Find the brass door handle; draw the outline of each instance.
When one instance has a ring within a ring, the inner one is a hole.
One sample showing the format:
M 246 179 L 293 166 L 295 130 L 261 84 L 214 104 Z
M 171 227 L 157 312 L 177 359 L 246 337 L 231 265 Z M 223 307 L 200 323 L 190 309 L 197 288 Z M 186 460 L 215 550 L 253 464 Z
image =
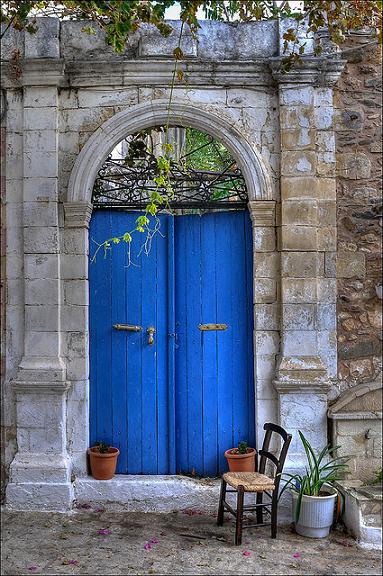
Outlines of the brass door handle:
M 228 327 L 228 325 L 223 323 L 224 324 L 200 324 L 198 327 L 200 331 L 217 331 L 226 330 Z
M 156 329 L 154 327 L 150 327 L 147 329 L 148 339 L 148 343 L 149 345 L 153 345 L 154 343 L 154 334 L 156 333 Z
M 119 330 L 123 330 L 127 331 L 136 332 L 142 331 L 142 327 L 137 325 L 119 324 L 114 324 L 113 327 L 114 329 Z

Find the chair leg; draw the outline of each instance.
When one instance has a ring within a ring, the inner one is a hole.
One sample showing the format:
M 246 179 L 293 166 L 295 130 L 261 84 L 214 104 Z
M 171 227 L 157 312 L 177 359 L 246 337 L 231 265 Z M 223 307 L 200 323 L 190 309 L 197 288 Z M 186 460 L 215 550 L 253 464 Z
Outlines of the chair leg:
M 241 544 L 242 540 L 242 533 L 243 515 L 244 493 L 244 487 L 240 485 L 237 489 L 237 502 L 236 521 L 235 544 L 237 546 Z
M 277 512 L 278 500 L 277 493 L 276 489 L 273 493 L 272 499 L 271 514 L 271 538 L 276 538 L 277 534 Z
M 219 504 L 217 518 L 217 526 L 221 526 L 223 525 L 224 517 L 224 502 L 226 495 L 226 489 L 227 485 L 226 481 L 222 478 L 221 483 L 220 495 Z
M 259 506 L 256 510 L 256 514 L 257 524 L 262 524 L 263 522 L 263 507 Z M 263 498 L 263 494 L 262 492 L 258 492 L 256 496 L 256 503 L 257 505 L 262 504 Z

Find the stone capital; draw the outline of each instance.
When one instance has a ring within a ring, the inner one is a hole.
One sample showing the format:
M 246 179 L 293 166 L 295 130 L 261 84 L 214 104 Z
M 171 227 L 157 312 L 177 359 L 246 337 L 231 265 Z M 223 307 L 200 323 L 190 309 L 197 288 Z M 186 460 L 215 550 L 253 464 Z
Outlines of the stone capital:
M 317 87 L 330 87 L 336 84 L 340 77 L 346 63 L 346 60 L 341 60 L 336 57 L 315 57 L 307 56 L 302 58 L 302 64 L 294 64 L 293 68 L 286 73 L 283 69 L 283 58 L 279 57 L 270 59 L 270 67 L 272 71 L 272 75 L 279 85 L 311 85 Z
M 275 226 L 275 217 L 276 203 L 273 201 L 249 201 L 248 206 L 249 211 L 253 226 Z
M 293 357 L 282 357 L 279 364 L 276 375 L 277 376 L 273 383 L 279 394 L 306 393 L 319 393 L 326 394 L 330 386 L 325 366 L 319 356 L 295 356 Z
M 91 203 L 85 202 L 68 202 L 64 203 L 65 219 L 65 226 L 69 228 L 89 228 L 89 224 L 92 213 L 93 207 Z
M 64 80 L 65 64 L 63 59 L 48 59 L 37 58 L 23 61 L 21 69 L 21 75 L 19 79 L 20 83 L 24 86 L 58 86 L 62 84 Z
M 48 389 L 53 387 L 66 389 L 66 369 L 63 360 L 59 357 L 37 357 L 24 357 L 20 362 L 17 375 L 13 382 L 15 389 L 26 388 L 31 392 L 38 390 Z

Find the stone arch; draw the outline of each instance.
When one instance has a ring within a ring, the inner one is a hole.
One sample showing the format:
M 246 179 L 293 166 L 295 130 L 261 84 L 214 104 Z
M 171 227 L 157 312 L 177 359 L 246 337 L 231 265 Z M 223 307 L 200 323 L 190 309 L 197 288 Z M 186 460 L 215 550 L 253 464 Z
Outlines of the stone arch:
M 68 203 L 90 203 L 91 199 L 93 186 L 98 172 L 111 150 L 128 134 L 156 125 L 166 124 L 169 117 L 169 99 L 159 99 L 137 105 L 120 112 L 105 122 L 89 139 L 77 158 L 70 178 L 67 199 Z M 184 101 L 174 100 L 171 104 L 170 117 L 172 122 L 187 125 L 206 132 L 219 139 L 226 146 L 238 163 L 246 182 L 249 200 L 275 200 L 270 176 L 260 154 L 242 133 L 225 120 L 213 112 L 202 110 L 197 106 Z

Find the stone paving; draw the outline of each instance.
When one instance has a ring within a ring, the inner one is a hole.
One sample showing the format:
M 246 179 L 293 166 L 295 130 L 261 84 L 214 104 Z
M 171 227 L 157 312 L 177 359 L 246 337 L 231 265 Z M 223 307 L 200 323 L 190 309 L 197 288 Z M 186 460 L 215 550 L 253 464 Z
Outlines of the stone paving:
M 50 575 L 62 574 L 129 575 L 169 574 L 228 575 L 277 575 L 281 574 L 304 575 L 372 575 L 381 574 L 381 552 L 362 549 L 340 529 L 332 532 L 328 538 L 318 540 L 306 539 L 295 534 L 290 526 L 281 527 L 276 541 L 269 538 L 269 528 L 251 529 L 244 532 L 243 544 L 236 548 L 233 544 L 233 524 L 230 519 L 221 529 L 216 526 L 214 515 L 188 509 L 181 512 L 166 514 L 118 513 L 83 505 L 82 509 L 66 514 L 39 512 L 2 512 L 3 543 L 1 561 L 3 575 L 39 574 Z

